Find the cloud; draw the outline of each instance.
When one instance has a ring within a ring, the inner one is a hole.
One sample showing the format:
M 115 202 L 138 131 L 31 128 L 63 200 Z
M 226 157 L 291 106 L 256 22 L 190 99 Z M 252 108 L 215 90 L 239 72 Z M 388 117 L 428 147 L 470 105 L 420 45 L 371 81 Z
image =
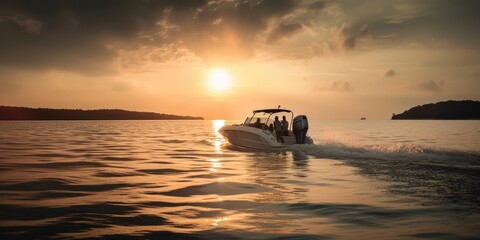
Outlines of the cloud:
M 334 81 L 329 84 L 329 85 L 324 86 L 320 86 L 317 82 L 314 86 L 314 90 L 321 91 L 341 92 L 352 92 L 355 90 L 354 89 L 350 83 L 351 82 L 345 81 Z
M 325 2 L 321 1 L 319 1 L 311 3 L 308 7 L 309 10 L 320 10 L 325 8 Z
M 185 47 L 192 51 L 198 56 L 208 63 L 222 62 L 225 63 L 248 59 L 254 57 L 254 48 L 261 46 L 258 42 L 264 34 L 268 33 L 271 26 L 274 26 L 286 16 L 293 13 L 299 6 L 296 1 L 290 0 L 266 0 L 261 2 L 255 1 L 219 2 L 217 6 L 210 5 L 197 14 L 195 21 L 187 23 L 183 23 L 178 32 L 173 32 L 173 34 L 179 36 Z M 281 28 L 272 38 L 272 40 L 278 40 L 283 37 Z M 287 31 L 292 29 L 287 26 Z
M 367 24 L 343 24 L 339 27 L 337 26 L 333 26 L 329 28 L 323 28 L 324 33 L 322 35 L 318 35 L 318 39 L 313 39 L 304 52 L 303 57 L 308 58 L 308 57 L 327 56 L 332 56 L 345 53 L 356 48 L 359 40 L 363 40 L 371 37 L 369 28 Z
M 170 9 L 180 14 L 186 11 L 193 11 L 207 3 L 203 1 L 154 1 L 150 2 L 142 1 L 37 1 L 1 1 L 0 6 L 3 16 L 0 22 L 0 64 L 6 66 L 36 68 L 53 68 L 92 73 L 110 72 L 115 69 L 114 60 L 118 55 L 118 49 L 134 48 L 142 44 L 141 34 L 156 29 L 156 24 L 166 9 Z
M 253 57 L 254 46 L 261 34 L 266 34 L 272 25 L 294 11 L 300 5 L 293 0 L 233 1 L 217 1 L 195 0 L 138 1 L 134 0 L 104 1 L 87 0 L 83 1 L 40 1 L 28 0 L 10 1 L 0 1 L 0 37 L 0 66 L 43 69 L 55 68 L 93 74 L 112 73 L 119 67 L 118 60 L 126 52 L 134 53 L 146 48 L 155 49 L 169 47 L 177 49 L 172 51 L 178 60 L 180 52 L 189 55 L 188 51 L 206 61 L 234 61 Z M 298 31 L 298 24 L 280 24 L 278 30 L 272 32 L 271 41 L 277 41 Z M 165 54 L 155 59 L 167 59 Z
M 441 91 L 442 89 L 443 83 L 444 85 L 443 81 L 437 81 L 432 80 L 428 81 L 422 82 L 417 85 L 417 89 L 424 91 L 435 92 Z
M 350 83 L 345 81 L 345 82 L 336 81 L 332 83 L 331 88 L 332 91 L 349 92 L 353 91 L 354 90 Z
M 390 69 L 384 73 L 384 76 L 387 77 L 394 77 L 397 73 L 392 69 Z
M 0 67 L 38 69 L 56 69 L 91 74 L 109 74 L 125 68 L 138 66 L 150 61 L 202 61 L 210 65 L 218 63 L 225 64 L 254 58 L 256 52 L 291 58 L 307 58 L 338 53 L 358 48 L 359 43 L 368 42 L 363 49 L 369 50 L 422 42 L 426 39 L 447 39 L 452 46 L 478 45 L 477 23 L 480 15 L 476 13 L 478 2 L 466 1 L 461 4 L 450 2 L 419 2 L 392 4 L 377 0 L 367 2 L 359 1 L 269 0 L 232 0 L 228 1 L 184 0 L 143 1 L 133 0 L 81 0 L 44 1 L 28 0 L 0 0 Z M 287 41 L 281 41 L 292 36 L 299 36 Z M 417 16 L 425 11 L 430 14 Z
M 339 32 L 338 36 L 340 43 L 341 47 L 345 50 L 350 50 L 355 48 L 356 46 L 357 39 L 367 35 L 369 31 L 368 29 L 368 25 L 365 24 L 358 27 L 355 27 L 347 25 L 343 25 Z
M 302 25 L 299 23 L 292 23 L 288 24 L 281 23 L 275 28 L 273 30 L 270 34 L 267 39 L 267 43 L 271 43 L 269 44 L 275 43 L 281 40 L 281 39 L 290 37 L 298 32 L 302 29 Z
M 355 47 L 356 43 L 356 35 L 351 32 L 353 32 L 350 27 L 348 27 L 344 25 L 340 31 L 339 34 L 340 43 L 343 49 L 352 49 Z
M 395 11 L 394 15 L 386 17 L 386 23 L 391 24 L 401 24 L 421 16 L 420 12 L 422 12 L 418 8 L 418 6 L 416 6 L 409 2 L 404 2 L 402 3 L 396 3 L 392 4 L 392 6 Z

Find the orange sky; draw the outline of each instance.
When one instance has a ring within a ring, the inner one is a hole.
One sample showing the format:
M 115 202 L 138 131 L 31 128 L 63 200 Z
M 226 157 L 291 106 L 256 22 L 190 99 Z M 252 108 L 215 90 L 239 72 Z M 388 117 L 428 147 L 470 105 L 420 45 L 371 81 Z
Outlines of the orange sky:
M 282 106 L 315 119 L 389 119 L 391 115 L 420 104 L 453 99 L 480 99 L 480 41 L 478 1 L 332 1 L 311 1 L 275 0 L 253 1 L 57 1 L 47 5 L 40 1 L 1 1 L 0 7 L 0 105 L 37 107 L 94 109 L 101 108 L 117 108 L 140 111 L 150 111 L 182 115 L 202 116 L 208 119 L 242 119 L 254 109 Z M 219 67 L 229 75 L 230 86 L 224 90 L 217 90 L 209 84 L 209 77 Z

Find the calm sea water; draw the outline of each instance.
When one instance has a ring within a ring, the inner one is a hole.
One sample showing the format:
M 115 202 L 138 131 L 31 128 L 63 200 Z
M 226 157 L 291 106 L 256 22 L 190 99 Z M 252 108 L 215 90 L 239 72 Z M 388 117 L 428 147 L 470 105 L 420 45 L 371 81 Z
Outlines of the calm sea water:
M 292 147 L 284 151 L 268 152 L 241 150 L 228 145 L 216 131 L 225 121 L 21 121 L 17 122 L 0 122 L 0 239 L 380 239 L 480 239 L 480 121 L 312 121 L 310 133 L 316 144 Z

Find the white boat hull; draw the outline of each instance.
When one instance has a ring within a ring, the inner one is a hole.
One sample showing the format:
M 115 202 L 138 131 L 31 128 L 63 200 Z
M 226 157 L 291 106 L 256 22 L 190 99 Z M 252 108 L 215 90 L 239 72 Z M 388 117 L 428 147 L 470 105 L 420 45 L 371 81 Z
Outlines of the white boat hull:
M 265 130 L 257 128 L 240 125 L 233 125 L 231 126 L 224 126 L 218 130 L 219 132 L 230 144 L 241 147 L 248 148 L 263 150 L 274 149 L 280 149 L 290 145 L 296 144 L 295 135 L 289 130 L 289 136 L 283 136 L 284 143 L 278 142 L 276 139 L 275 133 Z M 306 141 L 307 144 L 312 144 L 313 140 L 307 136 Z

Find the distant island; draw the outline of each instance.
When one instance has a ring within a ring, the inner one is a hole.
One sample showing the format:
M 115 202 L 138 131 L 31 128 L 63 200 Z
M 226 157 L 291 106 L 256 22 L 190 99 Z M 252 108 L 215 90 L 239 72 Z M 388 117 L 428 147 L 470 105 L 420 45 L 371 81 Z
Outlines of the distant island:
M 17 107 L 7 106 L 0 106 L 0 120 L 203 120 L 203 117 L 180 116 L 176 115 L 156 113 L 152 112 L 143 112 L 129 111 L 118 109 L 80 110 L 82 109 L 60 109 L 38 108 Z
M 393 120 L 414 119 L 428 119 L 451 120 L 459 120 L 476 119 L 480 119 L 480 101 L 464 100 L 462 101 L 445 101 L 436 103 L 432 103 L 414 107 L 400 114 L 396 114 L 394 113 L 391 119 Z

